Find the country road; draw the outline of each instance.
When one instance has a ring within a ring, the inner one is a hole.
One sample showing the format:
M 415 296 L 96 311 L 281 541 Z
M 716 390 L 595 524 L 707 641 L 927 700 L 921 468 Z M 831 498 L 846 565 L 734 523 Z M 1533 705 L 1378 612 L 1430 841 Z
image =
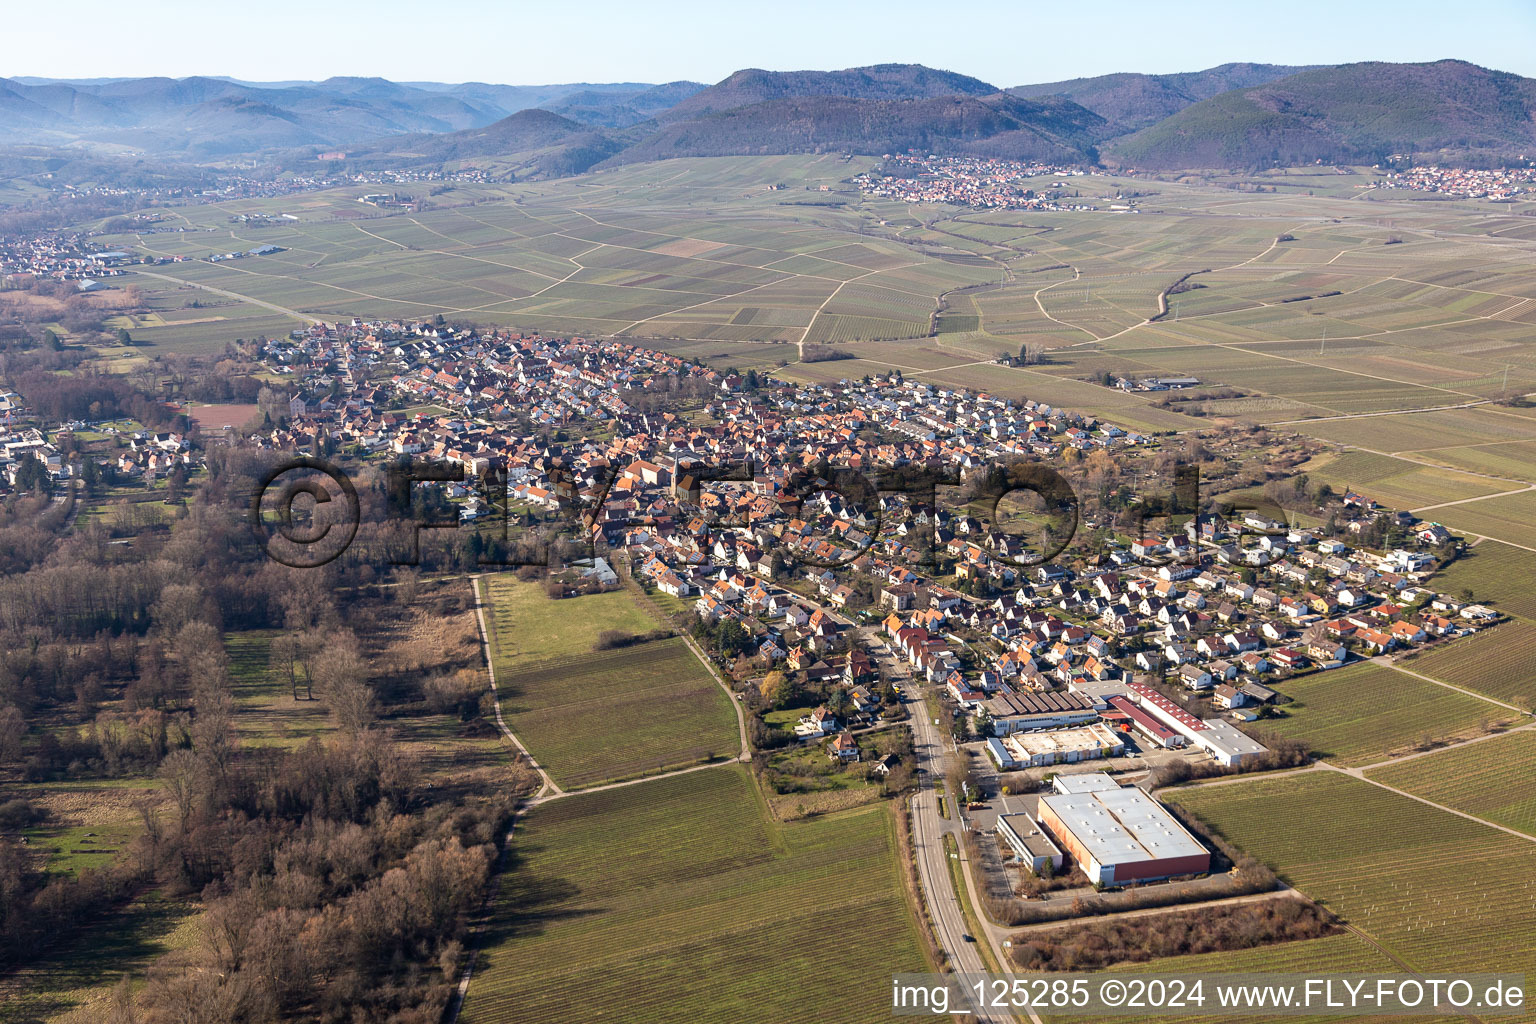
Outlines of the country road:
M 979 943 L 987 942 L 999 964 L 1007 964 L 999 940 L 1002 930 L 986 923 L 978 900 L 972 899 L 984 933 L 972 935 L 966 923 L 960 900 L 950 878 L 949 853 L 944 844 L 945 833 L 956 834 L 957 853 L 964 857 L 959 812 L 946 819 L 939 812 L 939 798 L 934 784 L 945 775 L 946 748 L 941 729 L 934 724 L 907 668 L 887 650 L 874 647 L 880 666 L 901 680 L 910 714 L 919 788 L 909 802 L 914 854 L 923 895 L 936 938 L 954 970 L 960 973 L 987 973 L 987 966 L 980 953 Z M 984 1013 L 975 1019 L 1000 1024 L 1014 1018 Z M 970 872 L 962 862 L 962 875 L 970 889 Z M 1041 1023 L 1032 1010 L 1028 1015 L 1035 1024 Z
M 292 309 L 236 292 L 165 274 L 145 270 L 140 267 L 133 267 L 133 272 L 139 275 L 156 278 L 165 281 L 197 288 L 253 305 L 259 306 L 302 321 L 309 324 L 321 324 L 319 319 Z

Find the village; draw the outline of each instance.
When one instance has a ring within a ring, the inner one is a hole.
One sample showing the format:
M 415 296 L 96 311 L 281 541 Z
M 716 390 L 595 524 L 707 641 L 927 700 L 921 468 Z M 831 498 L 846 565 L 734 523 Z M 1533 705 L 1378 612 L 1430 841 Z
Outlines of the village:
M 862 195 L 915 203 L 944 203 L 970 207 L 1004 209 L 1090 211 L 1103 208 L 1130 210 L 1131 204 L 1118 201 L 1106 207 L 1075 201 L 1078 191 L 1068 180 L 1055 180 L 1043 186 L 1033 179 L 1044 177 L 1059 179 L 1081 178 L 1090 174 L 1079 167 L 999 159 L 900 154 L 885 156 L 879 173 L 863 172 L 852 179 Z
M 888 375 L 816 385 L 778 385 L 765 375 L 727 373 L 631 345 L 466 331 L 436 325 L 358 322 L 317 326 L 266 347 L 268 366 L 296 381 L 288 421 L 253 440 L 276 449 L 311 450 L 322 444 L 395 458 L 408 456 L 461 466 L 470 482 L 445 487 L 466 524 L 497 514 L 473 478 L 505 479 L 507 506 L 537 513 L 584 506 L 591 541 L 656 593 L 693 611 L 705 638 L 732 637 L 717 654 L 753 678 L 784 672 L 799 691 L 826 698 L 795 730 L 801 740 L 833 740 L 828 756 L 850 761 L 861 755 L 847 727 L 875 722 L 886 686 L 931 686 L 953 711 L 955 727 L 1002 770 L 1098 757 L 1122 747 L 1185 753 L 1233 769 L 1261 761 L 1267 751 L 1240 727 L 1283 711 L 1286 679 L 1442 642 L 1493 622 L 1497 612 L 1432 591 L 1423 581 L 1455 545 L 1449 531 L 1350 492 L 1331 499 L 1329 530 L 1295 527 L 1258 513 L 1204 512 L 1165 532 L 1129 537 L 1105 517 L 1083 522 L 1107 537 L 1105 550 L 1041 562 L 1044 544 L 975 514 L 896 490 L 861 497 L 796 485 L 796 468 L 830 464 L 858 469 L 944 469 L 960 479 L 1011 459 L 1057 460 L 1097 452 L 1138 459 L 1158 451 L 1159 439 L 1030 400 L 1019 403 Z M 693 413 L 655 408 L 648 398 L 665 379 L 671 394 L 695 396 Z M 435 412 L 383 411 L 392 402 Z
M 1431 166 L 1414 166 L 1402 171 L 1395 171 L 1362 187 L 1413 191 L 1492 201 L 1509 201 L 1536 192 L 1536 166 L 1478 169 Z
M 977 483 L 999 466 L 1118 459 L 1146 469 L 1168 463 L 1167 440 L 1031 400 L 1014 401 L 889 374 L 817 384 L 784 384 L 763 373 L 722 371 L 631 344 L 456 328 L 444 323 L 356 320 L 301 329 L 259 347 L 264 370 L 288 384 L 285 414 L 242 437 L 233 427 L 196 438 L 74 422 L 54 431 L 25 427 L 4 436 L 4 481 L 19 490 L 88 476 L 153 487 L 157 476 L 197 472 L 201 448 L 222 443 L 386 462 L 423 461 L 462 470 L 463 481 L 417 483 L 451 505 L 465 531 L 553 526 L 590 552 L 570 564 L 584 585 L 613 588 L 625 573 L 687 628 L 743 694 L 770 783 L 794 792 L 830 770 L 900 785 L 925 763 L 894 737 L 941 727 L 965 755 L 953 800 L 990 834 L 1012 867 L 1060 856 L 1102 804 L 1131 798 L 1056 789 L 1066 799 L 1046 837 L 1044 797 L 1022 818 L 1000 779 L 1050 778 L 1067 764 L 1139 773 L 1170 763 L 1201 774 L 1275 767 L 1263 720 L 1285 716 L 1289 681 L 1370 659 L 1394 657 L 1476 631 L 1501 618 L 1493 609 L 1437 592 L 1424 582 L 1456 549 L 1450 532 L 1352 491 L 1329 497 L 1325 529 L 1212 505 L 1174 520 L 1155 513 L 1129 528 L 1126 508 L 1092 503 L 1073 512 L 1090 544 L 1064 545 L 1060 510 L 1044 502 L 978 503 Z M 84 427 L 118 437 L 117 459 L 86 468 L 67 439 Z M 1072 862 L 1101 887 L 1116 877 L 1080 843 Z M 1141 881 L 1194 874 L 1182 860 L 1162 876 L 1157 865 L 1121 866 Z M 867 485 L 832 484 L 833 466 L 854 470 Z

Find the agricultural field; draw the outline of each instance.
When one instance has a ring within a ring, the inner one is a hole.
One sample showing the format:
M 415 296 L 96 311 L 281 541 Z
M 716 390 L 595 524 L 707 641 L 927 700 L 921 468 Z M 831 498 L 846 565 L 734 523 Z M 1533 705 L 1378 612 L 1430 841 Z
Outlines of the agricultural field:
M 1367 771 L 1367 778 L 1419 795 L 1432 801 L 1536 836 L 1536 795 L 1529 782 L 1536 777 L 1536 732 L 1526 729 L 1483 741 Z
M 884 806 L 867 807 L 780 826 L 770 820 L 747 770 L 731 765 L 548 802 L 533 808 L 517 826 L 481 956 L 460 1017 L 464 1024 L 525 1024 L 611 1018 L 699 1024 L 768 1024 L 803 1017 L 808 991 L 835 993 L 840 1022 L 887 1020 L 888 976 L 894 971 L 926 969 L 918 932 L 905 898 L 897 860 L 893 817 Z M 827 926 L 832 921 L 852 922 L 853 932 Z
M 658 628 L 625 590 L 554 601 L 535 585 L 494 576 L 491 601 L 495 634 L 493 647 L 500 705 L 508 726 L 562 787 L 582 787 L 737 755 L 740 743 L 732 701 L 682 639 L 670 638 L 607 650 L 593 650 L 602 631 L 617 629 L 633 634 Z
M 1443 508 L 1434 510 L 1433 517 L 1453 532 L 1491 538 L 1526 547 L 1536 547 L 1536 489 Z
M 1508 484 L 1452 470 L 1425 466 L 1391 456 L 1358 451 L 1328 453 L 1311 460 L 1301 468 L 1312 480 L 1329 483 L 1337 493 L 1352 489 L 1393 509 L 1413 510 L 1421 507 L 1485 496 L 1509 489 Z M 1426 511 L 1425 518 L 1434 519 L 1436 512 Z
M 947 383 L 1047 401 L 1141 430 L 1186 430 L 1219 422 L 1264 423 L 1371 451 L 1404 453 L 1434 466 L 1379 478 L 1380 500 L 1415 508 L 1497 492 L 1500 478 L 1536 482 L 1536 419 L 1511 399 L 1536 390 L 1536 362 L 1525 339 L 1536 320 L 1536 277 L 1512 223 L 1470 203 L 1423 203 L 1407 196 L 1339 191 L 1358 174 L 1255 180 L 1282 193 L 1244 196 L 1193 182 L 1134 182 L 1096 174 L 1075 183 L 1086 198 L 1119 187 L 1135 187 L 1143 213 L 973 210 L 860 197 L 847 182 L 872 161 L 824 155 L 670 160 L 546 182 L 448 187 L 418 211 L 386 214 L 356 203 L 364 184 L 298 196 L 188 207 L 171 231 L 103 236 L 102 243 L 180 261 L 135 270 L 146 310 L 131 314 L 136 359 L 160 349 L 215 352 L 230 340 L 283 333 L 313 318 L 446 316 L 490 326 L 636 338 L 717 366 L 769 368 L 786 361 L 791 380 L 826 380 L 836 369 L 799 365 L 801 343 L 865 349 L 849 372 L 894 366 Z M 1247 394 L 1199 403 L 1195 415 L 1083 383 L 1102 374 L 1191 375 Z M 1466 529 L 1522 543 L 1518 521 L 1530 508 L 1455 507 Z M 1046 363 L 1020 369 L 960 364 L 1016 352 L 1022 343 L 1049 354 Z M 947 364 L 876 349 L 906 342 L 961 357 Z M 208 263 L 203 256 L 279 244 L 281 253 Z M 238 214 L 296 217 L 264 226 L 230 224 Z M 816 198 L 769 187 L 787 181 Z
M 1264 729 L 1309 743 L 1318 757 L 1346 767 L 1368 764 L 1436 742 L 1478 734 L 1496 722 L 1518 717 L 1507 709 L 1375 663 L 1366 663 L 1307 675 L 1280 684 L 1281 691 L 1293 701 L 1282 708 L 1285 716 L 1260 723 Z M 1423 672 L 1418 662 L 1413 671 Z
M 511 573 L 485 576 L 476 583 L 487 606 L 487 626 L 492 632 L 492 646 L 499 672 L 503 662 L 521 667 L 543 664 L 591 653 L 603 630 L 618 630 L 631 635 L 643 634 L 661 626 L 625 591 L 619 590 L 556 601 L 548 597 L 540 583 L 517 580 Z
M 1315 771 L 1239 784 L 1183 788 L 1166 794 L 1170 801 L 1206 822 L 1229 841 L 1272 866 L 1284 879 L 1338 915 L 1404 969 L 1415 972 L 1498 971 L 1529 973 L 1536 969 L 1536 884 L 1527 868 L 1535 848 L 1531 842 L 1335 772 Z M 1362 950 L 1357 970 L 1385 969 Z M 1261 960 L 1287 955 L 1288 946 L 1258 950 Z M 1342 936 L 1298 945 L 1347 947 Z
M 1536 553 L 1490 541 L 1471 547 L 1434 578 L 1433 583 L 1439 590 L 1452 595 L 1468 594 L 1470 599 L 1491 604 L 1501 611 L 1521 618 L 1536 620 Z
M 1404 661 L 1403 668 L 1450 683 L 1529 710 L 1536 710 L 1536 626 L 1526 621 L 1513 621 L 1484 631 L 1475 636 Z
M 134 339 L 150 346 L 212 350 L 235 338 L 284 333 L 311 318 L 445 315 L 491 325 L 559 332 L 744 342 L 837 342 L 924 336 L 941 292 L 998 279 L 999 267 L 958 265 L 891 241 L 859 234 L 860 218 L 830 207 L 786 206 L 765 187 L 783 175 L 806 180 L 860 169 L 804 157 L 761 160 L 678 160 L 660 188 L 652 165 L 593 175 L 590 180 L 492 188 L 453 188 L 425 211 L 387 216 L 354 203 L 359 187 L 264 202 L 246 201 L 195 208 L 190 215 L 195 231 L 114 235 L 111 242 L 171 262 L 135 271 L 151 313 L 139 319 Z M 266 226 L 227 227 L 230 214 L 288 213 L 299 219 Z M 282 246 L 283 252 L 208 263 L 212 253 L 243 252 L 265 244 Z
M 560 785 L 571 788 L 624 779 L 673 767 L 736 756 L 740 743 L 731 700 L 681 639 L 675 638 L 568 659 L 562 663 L 517 671 L 517 662 L 498 662 L 498 694 L 507 724 Z

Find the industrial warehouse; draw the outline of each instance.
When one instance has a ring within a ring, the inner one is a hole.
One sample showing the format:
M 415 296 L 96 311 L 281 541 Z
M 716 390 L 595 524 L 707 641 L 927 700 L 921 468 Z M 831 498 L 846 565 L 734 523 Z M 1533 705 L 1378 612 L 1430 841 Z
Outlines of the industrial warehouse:
M 1078 727 L 1031 733 L 1015 733 L 1002 738 L 987 739 L 987 750 L 999 768 L 1008 770 L 1024 767 L 1044 766 L 1121 755 L 1125 747 L 1123 738 L 1101 722 Z
M 1109 886 L 1198 874 L 1209 870 L 1211 853 L 1158 803 L 1139 788 L 1122 788 L 1106 775 L 1062 776 L 1055 780 L 1056 793 L 1040 797 L 1037 815 L 1041 827 L 1073 858 L 1091 883 Z M 1018 827 L 1010 823 L 1010 830 L 1018 834 Z

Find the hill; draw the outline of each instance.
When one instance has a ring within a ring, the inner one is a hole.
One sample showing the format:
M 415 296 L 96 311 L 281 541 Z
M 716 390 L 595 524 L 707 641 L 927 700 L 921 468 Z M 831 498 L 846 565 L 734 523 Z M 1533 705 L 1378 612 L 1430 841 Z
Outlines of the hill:
M 1153 125 L 1115 142 L 1107 154 L 1114 164 L 1152 169 L 1287 166 L 1318 162 L 1378 162 L 1398 153 L 1438 154 L 1457 159 L 1495 158 L 1532 150 L 1536 143 L 1536 81 L 1454 60 L 1420 64 L 1361 63 L 1304 72 L 1260 86 L 1229 91 L 1190 106 Z
M 1106 137 L 1124 135 L 1148 126 L 1198 102 L 1230 90 L 1261 85 L 1314 68 L 1310 66 L 1293 66 L 1247 63 L 1229 63 L 1201 71 L 1171 74 L 1121 73 L 1049 83 L 1013 87 L 1007 90 L 1010 94 L 1028 99 L 1059 95 L 1070 99 L 1106 119 Z
M 998 92 L 997 87 L 968 76 L 912 64 L 885 64 L 837 71 L 772 72 L 754 68 L 738 71 L 722 81 L 683 100 L 660 117 L 665 122 L 696 118 L 706 114 L 754 105 L 768 101 L 817 96 L 886 100 L 929 99 L 947 96 L 984 96 Z
M 345 147 L 387 136 L 453 132 L 486 127 L 518 111 L 581 93 L 600 103 L 608 95 L 628 96 L 641 120 L 676 102 L 685 92 L 646 84 L 537 86 L 406 84 L 375 77 L 337 77 L 318 82 L 252 84 L 223 78 L 191 77 L 182 79 L 149 78 L 84 81 L 0 78 L 0 145 L 91 145 L 106 149 L 206 161 L 306 146 Z
M 553 177 L 579 173 L 614 154 L 622 147 L 618 141 L 566 117 L 538 108 L 527 108 L 487 126 L 450 133 L 401 136 L 380 140 L 366 147 L 349 151 L 346 162 L 351 168 L 390 167 L 412 164 L 440 165 L 445 163 L 491 157 L 512 161 L 519 177 Z
M 587 125 L 609 128 L 624 128 L 648 120 L 706 88 L 705 84 L 688 81 L 678 81 L 641 89 L 619 91 L 615 90 L 584 89 L 564 96 L 558 102 L 542 105 L 546 109 Z
M 975 153 L 1009 158 L 1094 162 L 1093 140 L 1102 129 L 1102 118 L 1066 99 L 1025 100 L 999 93 L 980 96 L 949 95 L 923 99 L 868 99 L 839 96 L 813 96 L 776 99 L 668 124 L 619 153 L 610 163 L 628 163 L 684 156 L 714 156 L 836 151 L 876 154 L 911 148 L 950 154 Z

